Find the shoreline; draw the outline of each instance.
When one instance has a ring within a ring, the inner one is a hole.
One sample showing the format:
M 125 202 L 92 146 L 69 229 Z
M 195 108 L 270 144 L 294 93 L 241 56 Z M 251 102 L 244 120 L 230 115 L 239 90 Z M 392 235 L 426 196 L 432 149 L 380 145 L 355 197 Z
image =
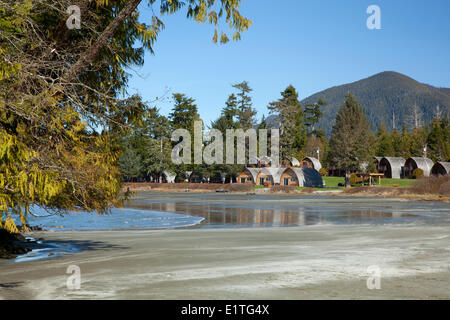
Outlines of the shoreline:
M 319 196 L 337 196 L 360 197 L 372 197 L 404 199 L 422 201 L 434 201 L 446 203 L 450 203 L 450 195 L 426 194 L 415 193 L 411 188 L 364 187 L 358 187 L 347 189 L 337 190 L 333 188 L 332 190 L 308 188 L 300 190 L 291 187 L 283 188 L 278 188 L 273 191 L 269 188 L 263 189 L 248 185 L 234 184 L 227 185 L 217 184 L 163 184 L 141 183 L 133 183 L 131 184 L 125 184 L 123 191 L 126 191 L 129 187 L 129 191 L 137 193 L 142 192 L 156 192 L 167 193 L 174 192 L 197 193 L 203 193 L 256 194 L 272 194 L 295 195 L 306 195 L 311 194 Z M 237 187 L 233 187 L 228 191 L 226 186 L 242 186 L 245 188 Z

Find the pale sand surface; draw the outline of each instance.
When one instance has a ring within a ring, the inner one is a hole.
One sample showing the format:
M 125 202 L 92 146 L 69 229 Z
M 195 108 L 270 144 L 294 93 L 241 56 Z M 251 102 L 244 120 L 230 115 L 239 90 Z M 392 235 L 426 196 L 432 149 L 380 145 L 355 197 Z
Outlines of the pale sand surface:
M 19 263 L 0 261 L 0 297 L 4 299 L 229 299 L 450 299 L 450 226 L 396 225 L 317 225 L 306 227 L 256 229 L 207 229 L 160 231 L 118 231 L 39 233 L 32 235 L 52 241 L 64 241 L 83 246 L 86 251 L 53 259 Z M 382 271 L 381 290 L 368 290 L 366 284 L 368 276 L 367 267 L 378 264 Z M 74 264 L 81 268 L 81 290 L 67 290 L 67 267 Z

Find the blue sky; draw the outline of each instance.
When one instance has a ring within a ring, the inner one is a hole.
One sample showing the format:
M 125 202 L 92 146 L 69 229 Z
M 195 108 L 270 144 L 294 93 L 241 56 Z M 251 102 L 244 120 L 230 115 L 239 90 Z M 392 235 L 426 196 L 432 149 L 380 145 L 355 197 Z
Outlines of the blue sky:
M 330 87 L 355 81 L 383 71 L 396 71 L 407 75 L 421 82 L 440 87 L 450 87 L 450 0 L 369 0 L 281 0 L 277 1 L 261 0 L 244 0 L 240 11 L 254 22 L 249 31 L 242 35 L 242 41 L 217 46 L 212 42 L 213 26 L 201 25 L 187 19 L 184 11 L 172 16 L 163 16 L 166 28 L 161 34 L 154 48 L 156 55 L 146 54 L 144 67 L 130 71 L 133 75 L 129 84 L 129 94 L 140 93 L 146 101 L 150 101 L 168 92 L 167 99 L 174 92 L 185 93 L 196 100 L 200 115 L 207 125 L 218 117 L 226 99 L 233 91 L 232 84 L 246 80 L 254 90 L 252 94 L 254 105 L 258 112 L 258 118 L 267 113 L 267 104 L 279 98 L 281 92 L 290 84 L 295 86 L 303 98 Z M 381 8 L 381 30 L 370 30 L 366 27 L 367 7 L 374 4 Z M 155 103 L 163 115 L 168 115 L 172 107 L 171 99 Z M 142 22 L 150 18 L 151 11 L 144 2 L 140 7 Z

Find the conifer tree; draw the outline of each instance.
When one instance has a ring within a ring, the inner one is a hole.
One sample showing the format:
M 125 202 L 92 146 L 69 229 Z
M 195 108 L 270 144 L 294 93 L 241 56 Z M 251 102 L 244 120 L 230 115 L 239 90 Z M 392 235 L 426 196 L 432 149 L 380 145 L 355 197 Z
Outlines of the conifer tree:
M 280 138 L 280 152 L 281 158 L 288 159 L 292 157 L 300 157 L 301 154 L 306 143 L 306 128 L 304 124 L 304 113 L 300 102 L 298 99 L 298 94 L 295 88 L 290 84 L 281 94 L 281 99 L 270 103 L 268 107 L 271 113 L 276 113 L 279 115 L 278 122 L 279 120 Z
M 359 172 L 363 163 L 370 163 L 372 157 L 369 146 L 372 140 L 372 135 L 368 121 L 361 107 L 354 96 L 349 93 L 345 96 L 346 100 L 336 116 L 336 121 L 333 127 L 332 134 L 330 140 L 330 146 L 329 159 L 331 164 L 346 171 L 347 174 L 351 172 Z

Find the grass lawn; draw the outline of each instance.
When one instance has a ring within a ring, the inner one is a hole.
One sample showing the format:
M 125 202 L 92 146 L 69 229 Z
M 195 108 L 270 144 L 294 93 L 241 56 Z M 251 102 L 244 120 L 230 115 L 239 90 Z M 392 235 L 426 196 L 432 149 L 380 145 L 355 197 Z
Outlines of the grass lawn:
M 375 185 L 378 187 L 394 187 L 394 185 L 396 185 L 401 188 L 409 188 L 413 186 L 415 180 L 409 179 L 396 179 L 382 178 L 381 181 L 381 185 Z M 343 188 L 338 186 L 339 183 L 344 183 L 345 181 L 346 180 L 342 177 L 323 177 L 323 181 L 324 181 L 327 188 Z M 376 180 L 376 183 L 378 183 L 378 180 Z
M 345 181 L 346 180 L 342 177 L 330 177 L 326 176 L 322 178 L 325 184 L 326 188 L 344 188 L 342 187 L 338 187 L 339 182 L 340 183 L 344 183 Z
M 397 179 L 381 178 L 381 185 L 376 185 L 376 187 L 389 187 L 393 188 L 395 184 L 395 186 L 401 188 L 409 188 L 413 186 L 415 180 L 409 179 Z M 340 183 L 344 183 L 345 181 L 344 177 L 331 177 L 327 176 L 322 178 L 325 184 L 325 189 L 330 190 L 339 190 L 345 188 L 337 186 Z M 255 189 L 261 189 L 266 188 L 263 186 L 254 186 Z M 295 189 L 300 190 L 304 189 L 304 187 L 298 187 Z M 318 187 L 317 190 L 321 190 Z M 375 181 L 378 183 L 378 180 Z
M 394 185 L 396 185 L 401 188 L 409 188 L 413 186 L 415 180 L 411 179 L 396 179 L 382 178 L 381 181 L 381 185 L 377 185 L 377 186 L 386 187 L 394 187 Z

